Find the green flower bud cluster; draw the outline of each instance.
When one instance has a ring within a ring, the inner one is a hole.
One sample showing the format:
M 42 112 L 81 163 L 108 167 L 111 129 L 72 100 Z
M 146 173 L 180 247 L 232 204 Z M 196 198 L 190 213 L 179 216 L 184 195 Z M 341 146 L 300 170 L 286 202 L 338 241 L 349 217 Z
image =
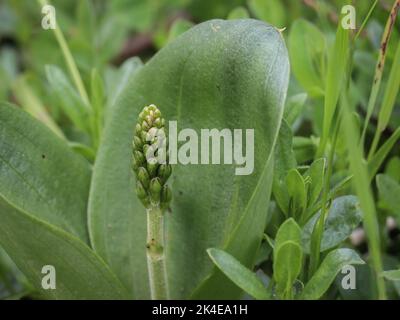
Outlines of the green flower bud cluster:
M 143 205 L 147 208 L 154 206 L 159 206 L 163 209 L 168 208 L 171 198 L 171 191 L 166 184 L 172 170 L 170 164 L 168 164 L 167 143 L 167 136 L 165 128 L 165 120 L 163 119 L 159 110 L 155 105 L 150 105 L 145 107 L 139 115 L 138 122 L 135 128 L 135 134 L 133 140 L 132 168 L 136 176 L 137 183 L 136 186 L 136 192 Z

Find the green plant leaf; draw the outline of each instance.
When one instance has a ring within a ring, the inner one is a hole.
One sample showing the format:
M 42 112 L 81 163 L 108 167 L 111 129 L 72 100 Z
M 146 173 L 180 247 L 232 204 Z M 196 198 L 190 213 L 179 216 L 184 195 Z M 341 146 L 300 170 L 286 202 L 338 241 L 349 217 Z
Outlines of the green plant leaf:
M 207 250 L 210 257 L 217 267 L 232 281 L 239 287 L 247 293 L 255 298 L 259 300 L 268 300 L 269 296 L 266 288 L 254 272 L 250 270 L 244 266 L 237 260 L 231 255 L 222 250 L 211 248 Z
M 88 246 L 78 239 L 62 230 L 43 221 L 7 202 L 0 195 L 0 243 L 37 291 L 41 298 L 54 299 L 127 299 L 127 293 L 115 276 L 104 263 Z M 55 270 L 56 289 L 46 290 L 42 287 L 42 281 L 47 273 L 42 273 L 42 268 L 48 265 L 53 266 Z
M 296 160 L 298 164 L 303 164 L 309 161 L 313 160 L 316 149 L 316 145 L 315 140 L 313 137 L 309 138 L 297 136 L 293 136 L 293 152 L 294 150 Z
M 90 106 L 86 105 L 81 98 L 70 82 L 65 74 L 59 67 L 52 65 L 46 65 L 46 76 L 55 97 L 58 102 L 60 107 L 66 115 L 74 124 L 78 128 L 84 132 L 88 132 L 90 127 L 88 120 L 88 114 Z
M 174 22 L 169 31 L 167 43 L 170 42 L 191 28 L 194 24 L 190 21 L 183 19 L 179 19 Z
M 33 214 L 35 217 L 57 226 L 75 235 L 84 241 L 88 242 L 86 209 L 90 180 L 90 166 L 84 158 L 71 151 L 66 142 L 57 137 L 44 125 L 23 111 L 11 105 L 2 103 L 0 107 L 0 195 L 14 205 Z
M 283 118 L 280 129 L 278 137 L 274 151 L 274 164 L 273 191 L 274 196 L 276 201 L 281 209 L 286 215 L 288 214 L 289 198 L 285 181 L 288 171 L 296 167 L 296 161 L 292 147 L 292 141 L 293 135 L 290 127 Z
M 22 296 L 28 292 L 30 292 L 32 289 L 25 277 L 8 255 L 2 247 L 0 247 L 0 299 L 2 300 L 11 298 L 15 296 Z
M 280 227 L 278 231 L 275 239 L 274 248 L 274 259 L 275 261 L 275 256 L 280 246 L 284 244 L 289 241 L 291 241 L 296 244 L 301 244 L 301 230 L 300 228 L 293 218 L 290 218 L 285 221 Z
M 393 179 L 389 176 L 384 174 L 379 174 L 376 179 L 379 193 L 379 197 L 385 207 L 386 207 L 395 215 L 398 220 L 400 220 L 400 204 L 399 200 L 400 194 L 400 184 Z
M 395 55 L 393 59 L 393 64 L 390 70 L 390 73 L 382 103 L 381 110 L 380 108 L 378 119 L 378 125 L 377 130 L 382 132 L 387 126 L 389 122 L 390 118 L 392 114 L 396 99 L 400 89 L 400 43 L 398 43 Z
M 287 298 L 292 299 L 293 291 L 293 285 L 296 279 L 301 272 L 302 264 L 303 251 L 300 245 L 292 241 L 287 241 L 280 245 L 275 255 L 273 267 L 274 271 L 273 276 L 276 283 L 276 287 L 277 293 L 281 298 Z
M 249 18 L 249 13 L 246 8 L 240 6 L 234 9 L 229 13 L 227 18 L 228 20 L 241 19 Z
M 301 93 L 295 95 L 288 98 L 285 106 L 284 117 L 284 118 L 290 126 L 294 126 L 293 125 L 300 115 L 304 109 L 305 103 L 308 97 L 306 93 Z
M 281 28 L 285 27 L 286 23 L 286 14 L 284 6 L 280 0 L 271 0 L 267 1 L 261 0 L 249 0 L 248 4 L 251 11 L 257 18 L 264 21 Z
M 385 142 L 380 148 L 368 162 L 368 168 L 370 179 L 372 180 L 385 160 L 391 150 L 396 143 L 400 138 L 400 128 L 398 128 Z
M 27 80 L 27 76 L 21 76 L 15 80 L 12 86 L 14 96 L 15 96 L 19 104 L 26 111 L 39 120 L 44 123 L 56 134 L 61 138 L 65 138 L 62 131 L 54 121 L 49 114 L 42 102 L 30 86 Z
M 343 196 L 335 199 L 330 207 L 328 216 L 325 222 L 321 245 L 321 252 L 331 249 L 338 245 L 350 236 L 351 232 L 359 225 L 362 219 L 362 215 L 359 206 L 359 202 L 356 196 L 347 195 L 349 196 Z M 311 236 L 314 226 L 320 215 L 320 211 L 314 215 L 304 227 L 302 235 L 303 247 L 306 253 L 310 252 L 310 242 Z
M 316 272 L 310 280 L 306 285 L 300 297 L 305 300 L 314 300 L 318 299 L 327 291 L 331 284 L 334 280 L 336 276 L 344 266 L 348 265 L 361 264 L 365 263 L 358 255 L 355 251 L 347 248 L 342 248 L 329 252 Z
M 288 173 L 286 177 L 286 181 L 287 191 L 289 198 L 289 206 L 288 210 L 291 215 L 297 219 L 301 217 L 306 207 L 306 203 L 307 199 L 305 183 L 303 178 L 297 169 L 291 169 Z
M 307 206 L 311 206 L 317 201 L 320 194 L 322 190 L 324 178 L 325 164 L 326 162 L 324 158 L 321 158 L 316 160 L 312 163 L 310 167 L 304 175 L 305 180 L 309 179 L 309 186 L 307 190 Z
M 135 264 L 128 271 L 137 278 L 135 292 L 146 296 L 145 233 L 146 226 L 144 210 L 133 191 L 133 178 L 130 170 L 133 129 L 139 111 L 146 105 L 153 103 L 157 105 L 167 121 L 177 120 L 178 130 L 189 127 L 199 133 L 204 128 L 255 129 L 255 146 L 254 173 L 247 176 L 236 176 L 234 165 L 174 165 L 170 184 L 174 193 L 170 213 L 166 212 L 167 266 L 169 274 L 169 285 L 172 298 L 234 298 L 240 296 L 240 290 L 215 267 L 207 256 L 206 249 L 213 247 L 222 248 L 247 267 L 252 267 L 262 237 L 266 219 L 273 166 L 272 152 L 279 129 L 287 87 L 289 67 L 287 54 L 282 37 L 276 29 L 264 23 L 253 20 L 211 20 L 194 27 L 160 50 L 135 76 L 118 100 L 105 129 L 103 141 L 96 164 L 99 175 L 94 180 L 91 194 L 90 227 L 94 247 L 105 260 L 109 262 L 113 250 L 115 263 L 110 263 L 113 269 L 124 268 L 129 261 Z M 137 239 L 129 242 L 130 249 L 121 248 L 119 239 Z
M 384 271 L 382 274 L 383 277 L 388 280 L 393 281 L 400 281 L 400 270 L 390 270 L 388 271 Z
M 400 157 L 396 156 L 389 159 L 385 168 L 385 174 L 391 177 L 396 181 L 399 183 L 400 183 Z
M 289 53 L 293 72 L 296 78 L 311 97 L 320 96 L 324 94 L 323 75 L 326 44 L 325 38 L 322 32 L 315 26 L 311 23 L 302 19 L 300 19 L 293 22 L 289 36 Z
M 324 155 L 326 145 L 329 139 L 329 136 L 331 132 L 331 125 L 333 125 L 333 120 L 340 94 L 343 84 L 345 71 L 348 63 L 349 35 L 349 28 L 343 28 L 341 24 L 342 14 L 339 19 L 334 45 L 330 50 L 328 61 L 328 65 L 326 77 L 326 83 L 324 105 L 323 126 L 321 140 L 316 155 L 320 157 Z
M 303 252 L 301 246 L 301 229 L 294 220 L 295 219 L 290 218 L 281 225 L 278 231 L 275 239 L 274 254 L 273 269 L 274 271 L 273 276 L 277 286 L 278 295 L 283 298 L 287 297 L 292 298 L 292 288 L 293 284 L 301 270 Z
M 107 87 L 107 101 L 105 119 L 107 119 L 110 117 L 109 113 L 113 111 L 113 107 L 118 97 L 127 85 L 129 81 L 133 76 L 143 65 L 139 57 L 134 57 L 128 59 L 122 64 L 118 70 L 113 72 L 111 70 L 109 73 L 109 77 L 106 77 Z

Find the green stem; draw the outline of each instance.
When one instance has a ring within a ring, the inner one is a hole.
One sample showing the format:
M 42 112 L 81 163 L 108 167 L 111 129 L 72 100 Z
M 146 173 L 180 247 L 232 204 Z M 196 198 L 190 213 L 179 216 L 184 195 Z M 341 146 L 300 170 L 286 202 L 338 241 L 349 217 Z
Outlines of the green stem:
M 324 187 L 322 197 L 322 201 L 321 214 L 315 225 L 312 236 L 311 247 L 310 265 L 309 274 L 309 279 L 313 275 L 318 268 L 320 263 L 320 254 L 321 244 L 324 228 L 325 222 L 329 212 L 328 207 L 328 202 L 330 187 L 330 182 L 333 169 L 333 163 L 336 144 L 340 125 L 339 120 L 337 120 L 336 126 L 327 164 L 327 171 L 325 176 Z
M 369 151 L 367 160 L 370 161 L 375 153 L 376 150 L 378 146 L 378 144 L 380 140 L 381 135 L 381 131 L 380 131 L 379 127 L 378 127 L 375 132 L 375 134 Z
M 56 26 L 53 30 L 57 41 L 60 47 L 68 68 L 72 78 L 79 93 L 85 105 L 89 107 L 90 105 L 89 99 L 82 80 L 77 67 L 68 46 L 63 34 L 58 24 L 56 22 Z M 39 4 L 43 6 L 50 4 L 48 0 L 38 0 Z
M 360 35 L 361 33 L 364 29 L 376 6 L 378 2 L 378 0 L 375 0 L 370 9 L 362 24 L 359 29 L 355 37 L 354 36 L 354 41 L 356 41 Z
M 165 260 L 165 251 L 164 228 L 164 215 L 159 206 L 153 206 L 147 209 L 147 258 L 151 297 L 154 300 L 166 300 L 169 296 L 168 291 L 167 276 Z

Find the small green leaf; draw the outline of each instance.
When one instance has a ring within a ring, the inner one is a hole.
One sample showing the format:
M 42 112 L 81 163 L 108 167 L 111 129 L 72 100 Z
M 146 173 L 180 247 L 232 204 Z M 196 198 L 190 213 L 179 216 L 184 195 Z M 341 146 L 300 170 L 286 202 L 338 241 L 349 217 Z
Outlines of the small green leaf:
M 359 207 L 359 203 L 357 197 L 349 195 L 347 196 L 343 196 L 335 199 L 330 207 L 328 216 L 325 222 L 321 245 L 321 253 L 338 245 L 350 236 L 351 232 L 359 225 L 362 219 L 362 215 Z M 316 215 L 315 214 L 304 227 L 302 235 L 302 241 L 305 252 L 310 252 L 310 241 L 314 226 L 320 215 L 320 211 Z
M 260 280 L 256 275 L 256 274 L 244 266 L 235 258 L 231 255 L 222 250 L 211 248 L 207 250 L 207 252 L 212 260 L 219 269 L 233 282 L 247 293 L 259 300 L 268 300 L 269 296 L 266 288 Z
M 397 219 L 400 219 L 400 184 L 393 179 L 389 176 L 384 174 L 379 174 L 376 179 L 379 195 L 380 200 L 382 201 L 384 206 L 388 208 L 393 214 L 395 214 Z
M 311 97 L 320 96 L 324 94 L 323 75 L 326 44 L 325 37 L 321 31 L 311 23 L 302 19 L 300 19 L 293 22 L 289 36 L 289 51 L 293 72 L 296 78 Z
M 307 200 L 305 183 L 303 178 L 300 173 L 295 169 L 291 169 L 286 177 L 286 182 L 287 190 L 289 197 L 289 206 L 288 210 L 290 215 L 298 219 L 301 217 L 306 207 L 306 202 Z
M 393 281 L 400 281 L 400 270 L 390 270 L 388 271 L 384 271 L 382 274 L 383 277 L 388 280 Z
M 389 122 L 397 96 L 399 92 L 400 86 L 400 41 L 397 46 L 396 52 L 394 57 L 392 66 L 390 70 L 390 73 L 382 103 L 378 118 L 378 125 L 377 130 L 383 131 L 387 126 Z
M 308 195 L 307 200 L 307 206 L 311 206 L 317 201 L 320 194 L 323 186 L 325 166 L 326 162 L 324 158 L 321 158 L 316 160 L 312 163 L 310 167 L 304 175 L 304 178 L 307 179 L 307 176 L 310 180 L 307 194 Z
M 47 65 L 45 69 L 48 82 L 56 99 L 54 100 L 58 101 L 59 105 L 62 109 L 68 118 L 74 123 L 76 127 L 85 132 L 89 132 L 90 125 L 88 119 L 88 114 L 90 107 L 83 102 L 81 98 L 72 85 L 69 81 L 67 77 L 64 73 L 59 67 L 51 65 Z
M 393 147 L 400 138 L 400 128 L 397 128 L 395 132 L 391 135 L 374 155 L 368 162 L 368 168 L 370 179 L 372 180 L 385 160 L 387 156 Z
M 288 213 L 289 200 L 289 196 L 287 190 L 285 182 L 285 178 L 289 170 L 290 170 L 296 167 L 296 161 L 292 147 L 292 132 L 290 127 L 283 118 L 279 132 L 278 138 L 274 152 L 274 166 L 273 189 L 273 193 L 276 201 L 282 211 L 286 214 Z
M 330 50 L 328 61 L 328 65 L 326 77 L 326 83 L 324 104 L 323 125 L 323 131 L 317 153 L 318 156 L 323 156 L 325 151 L 325 147 L 329 139 L 330 131 L 333 121 L 334 116 L 344 80 L 344 76 L 348 60 L 349 35 L 350 33 L 348 28 L 343 28 L 340 22 L 338 24 L 335 40 L 334 44 Z M 341 14 L 340 19 L 344 18 Z
M 287 99 L 284 112 L 284 118 L 290 126 L 294 126 L 293 125 L 300 115 L 304 109 L 305 103 L 308 97 L 306 93 L 302 93 L 292 96 Z
M 110 117 L 109 112 L 112 112 L 112 108 L 114 105 L 118 97 L 134 75 L 143 65 L 139 57 L 133 57 L 128 59 L 120 66 L 118 70 L 109 70 L 109 71 L 106 77 L 107 97 L 107 101 L 105 119 L 107 119 Z
M 292 241 L 297 244 L 301 244 L 301 229 L 298 225 L 293 218 L 290 218 L 285 221 L 280 227 L 275 238 L 274 249 L 274 256 L 277 251 L 281 245 L 288 241 Z
M 316 143 L 313 137 L 310 138 L 298 136 L 294 136 L 296 137 L 293 137 L 293 152 L 294 150 L 296 160 L 298 164 L 303 164 L 309 161 L 312 161 L 314 157 L 316 149 Z
M 190 21 L 183 19 L 177 19 L 173 24 L 170 29 L 169 31 L 167 43 L 172 41 L 195 25 Z
M 66 139 L 62 131 L 55 122 L 48 112 L 46 108 L 40 99 L 35 93 L 33 89 L 29 84 L 26 76 L 21 76 L 15 80 L 12 86 L 13 94 L 21 107 L 30 114 L 37 119 L 45 124 L 56 134 L 61 138 Z
M 344 266 L 348 265 L 359 264 L 363 264 L 365 263 L 354 250 L 344 248 L 340 249 L 337 249 L 328 253 L 328 254 L 316 272 L 310 280 L 306 285 L 300 297 L 305 300 L 315 300 L 320 298 L 328 289 L 334 280 L 336 276 Z
M 301 246 L 301 230 L 293 218 L 290 218 L 281 225 L 278 231 L 275 239 L 273 268 L 274 272 L 273 276 L 277 286 L 278 297 L 291 299 L 293 292 L 293 284 L 295 281 L 301 270 L 302 264 L 302 258 L 303 254 Z
M 246 8 L 240 6 L 234 9 L 229 13 L 227 18 L 228 20 L 241 19 L 249 18 L 249 14 Z
M 399 183 L 400 183 L 400 157 L 396 156 L 397 157 L 392 157 L 387 163 L 386 167 L 385 168 L 385 174 L 391 177 L 396 181 Z
M 272 24 L 278 27 L 285 27 L 286 23 L 286 13 L 285 8 L 283 4 L 280 0 L 267 0 L 269 1 L 261 0 L 250 0 L 248 3 L 251 12 L 259 19 Z
M 275 251 L 275 256 L 273 266 L 274 273 L 273 274 L 274 279 L 277 285 L 277 292 L 280 297 L 292 298 L 293 284 L 300 273 L 302 265 L 302 261 L 303 253 L 301 246 L 297 242 L 291 241 L 284 241 Z

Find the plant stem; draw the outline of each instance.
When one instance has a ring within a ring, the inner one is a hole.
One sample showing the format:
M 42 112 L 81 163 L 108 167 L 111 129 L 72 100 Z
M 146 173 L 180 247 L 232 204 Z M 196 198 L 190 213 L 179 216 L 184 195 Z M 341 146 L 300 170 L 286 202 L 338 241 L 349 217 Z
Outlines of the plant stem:
M 361 146 L 364 146 L 367 131 L 369 122 L 375 107 L 375 105 L 378 95 L 379 89 L 381 84 L 382 76 L 386 58 L 388 44 L 390 39 L 395 22 L 397 14 L 399 10 L 400 6 L 400 0 L 395 0 L 388 19 L 385 27 L 381 42 L 381 47 L 379 52 L 379 56 L 377 61 L 373 83 L 370 96 L 368 103 L 367 110 L 367 114 L 365 118 L 363 129 L 361 137 Z M 377 143 L 376 141 L 373 143 Z
M 343 92 L 341 100 L 341 116 L 343 123 L 347 146 L 349 152 L 348 159 L 349 157 L 350 168 L 354 175 L 353 183 L 364 215 L 364 228 L 367 235 L 370 255 L 375 273 L 379 299 L 386 299 L 386 293 L 385 282 L 381 274 L 383 270 L 383 266 L 381 252 L 379 222 L 378 224 L 377 214 L 374 202 L 374 198 L 370 186 L 367 168 L 362 153 L 361 146 L 359 142 L 357 129 L 351 119 L 350 106 L 348 96 L 348 92 Z
M 77 67 L 68 46 L 63 34 L 58 24 L 56 22 L 56 28 L 53 30 L 58 43 L 60 47 L 66 63 L 72 78 L 79 93 L 83 101 L 88 108 L 90 107 L 89 99 L 82 80 Z M 48 0 L 38 0 L 39 4 L 43 6 L 50 4 Z
M 340 125 L 339 118 L 336 122 L 336 127 L 334 131 L 334 136 L 331 147 L 328 159 L 327 166 L 327 171 L 325 175 L 324 183 L 324 187 L 322 196 L 322 200 L 321 214 L 315 225 L 312 236 L 310 261 L 309 278 L 313 275 L 318 268 L 320 263 L 320 254 L 321 244 L 325 222 L 327 217 L 329 213 L 328 202 L 330 187 L 330 182 L 333 169 L 333 163 L 336 144 Z
M 164 215 L 159 206 L 152 206 L 146 210 L 147 212 L 147 258 L 151 297 L 154 300 L 165 300 L 169 298 L 168 289 L 164 247 L 165 249 L 164 230 Z

